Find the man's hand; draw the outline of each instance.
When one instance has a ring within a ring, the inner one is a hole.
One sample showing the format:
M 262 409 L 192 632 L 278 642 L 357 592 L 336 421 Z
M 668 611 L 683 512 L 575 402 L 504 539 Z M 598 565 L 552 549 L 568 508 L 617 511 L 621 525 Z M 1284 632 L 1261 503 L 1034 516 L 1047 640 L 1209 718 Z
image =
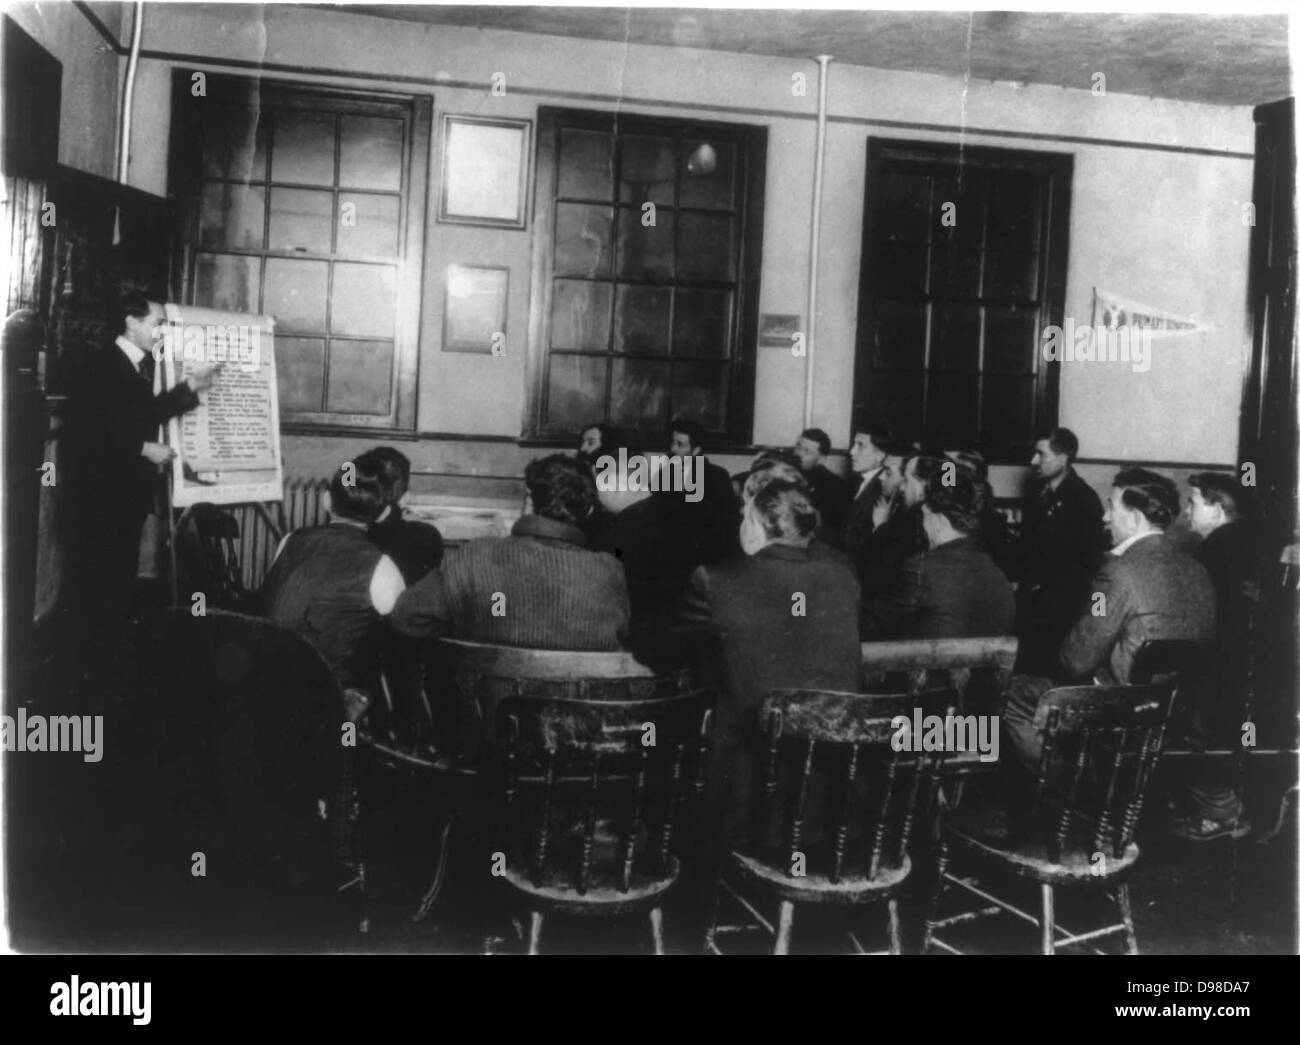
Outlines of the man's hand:
M 872 519 L 873 529 L 877 529 L 885 523 L 890 517 L 892 513 L 893 503 L 892 499 L 882 494 L 876 501 L 872 509 Z
M 221 363 L 193 367 L 185 379 L 192 391 L 196 393 L 208 389 L 214 382 L 217 374 L 221 368 Z
M 160 443 L 152 442 L 143 442 L 141 454 L 152 463 L 158 466 L 166 465 L 176 457 L 176 451 L 170 447 Z

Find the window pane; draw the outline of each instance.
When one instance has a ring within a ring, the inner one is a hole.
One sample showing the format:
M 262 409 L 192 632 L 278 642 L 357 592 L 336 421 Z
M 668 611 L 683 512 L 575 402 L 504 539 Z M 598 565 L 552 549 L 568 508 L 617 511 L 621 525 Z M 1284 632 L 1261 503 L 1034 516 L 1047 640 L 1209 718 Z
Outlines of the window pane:
M 970 250 L 936 245 L 933 249 L 933 261 L 932 294 L 938 297 L 959 298 L 976 298 L 979 293 L 979 270 L 981 255 L 980 250 Z
M 678 356 L 697 355 L 726 357 L 730 343 L 731 291 L 717 290 L 689 290 L 678 288 L 674 318 L 673 354 Z
M 875 190 L 879 194 L 880 206 L 877 229 L 879 238 L 886 243 L 906 243 L 915 244 L 928 242 L 928 228 L 930 180 L 926 175 L 901 172 L 885 172 L 879 177 Z
M 929 379 L 927 408 L 925 416 L 925 430 L 946 445 L 967 445 L 976 438 L 976 399 L 978 388 L 978 380 L 975 374 L 955 374 L 940 372 L 932 372 Z
M 592 278 L 609 275 L 612 256 L 612 208 L 577 204 L 556 204 L 554 255 L 554 275 L 559 276 L 579 276 Z
M 264 311 L 277 318 L 277 329 L 311 332 L 323 332 L 325 328 L 325 309 L 328 263 L 324 262 L 269 258 L 266 262 L 265 295 Z
M 1033 175 L 1006 173 L 990 183 L 990 191 L 987 241 L 990 246 L 1033 251 L 1038 249 L 1039 182 Z
M 638 208 L 621 207 L 619 211 L 618 250 L 618 278 L 661 282 L 673 279 L 674 227 L 674 212 L 666 209 L 657 210 L 654 217 L 655 225 L 649 226 L 643 225 L 642 211 Z
M 986 376 L 983 383 L 982 436 L 986 443 L 1005 444 L 1026 441 L 1026 434 L 1035 431 L 1034 404 L 1034 377 L 1015 378 Z
M 275 341 L 275 359 L 281 412 L 298 411 L 320 412 L 323 408 L 324 356 L 325 342 L 320 339 L 293 338 L 276 336 Z
M 1035 372 L 1035 362 L 1039 347 L 1035 334 L 1038 316 L 1037 307 L 1013 306 L 991 306 L 986 309 L 986 323 L 985 372 L 1027 374 Z
M 316 185 L 334 185 L 335 118 L 332 114 L 286 109 L 275 110 L 271 177 L 278 183 L 296 183 Z
M 559 133 L 558 174 L 557 196 L 561 197 L 602 201 L 611 201 L 613 191 L 613 136 L 606 132 L 566 128 Z
M 678 279 L 729 282 L 734 279 L 733 251 L 733 220 L 731 216 L 694 213 L 680 213 L 679 218 L 681 227 L 678 272 Z
M 599 356 L 554 354 L 550 354 L 547 411 L 547 422 L 552 425 L 572 429 L 606 415 L 605 388 L 607 357 Z
M 331 248 L 333 193 L 295 189 L 273 188 L 271 194 L 271 207 L 269 245 L 270 250 L 288 252 L 299 251 L 329 255 Z
M 395 286 L 395 269 L 389 266 L 337 263 L 334 268 L 331 302 L 330 327 L 332 333 L 392 338 L 394 334 Z
M 662 426 L 668 422 L 668 363 L 652 360 L 618 359 L 614 361 L 611 416 L 615 424 L 625 425 Z
M 677 162 L 677 144 L 675 139 L 627 135 L 621 139 L 620 201 L 641 204 L 647 201 L 670 206 L 675 202 L 675 177 Z
M 934 330 L 930 366 L 940 370 L 973 372 L 978 369 L 979 355 L 980 311 L 978 306 L 936 304 L 933 311 L 934 319 Z
M 605 352 L 608 346 L 612 288 L 610 284 L 579 281 L 557 280 L 554 285 L 550 339 L 552 348 L 592 352 Z
M 329 412 L 387 415 L 391 408 L 391 387 L 394 349 L 391 341 L 348 341 L 335 339 L 330 341 L 330 358 L 327 407 Z
M 672 411 L 674 415 L 694 418 L 707 427 L 717 428 L 722 426 L 725 415 L 726 397 L 725 379 L 726 375 L 726 365 L 722 363 L 677 361 L 673 363 L 672 398 Z
M 256 313 L 260 311 L 258 304 L 258 287 L 261 259 L 227 255 L 198 254 L 196 258 L 195 281 L 195 303 L 200 306 L 246 313 Z
M 925 294 L 929 248 L 922 246 L 894 246 L 881 248 L 880 261 L 875 273 L 876 285 L 873 289 L 877 295 L 891 297 L 920 297 Z
M 875 337 L 871 361 L 874 367 L 919 367 L 923 366 L 926 329 L 926 309 L 924 303 L 880 301 L 876 304 Z
M 203 113 L 202 147 L 204 176 L 239 181 L 264 181 L 266 168 L 266 126 L 260 113 L 248 108 L 214 105 L 205 108 Z
M 339 183 L 343 186 L 395 191 L 401 188 L 402 163 L 403 125 L 402 120 L 344 114 L 341 118 L 340 167 Z
M 878 369 L 873 371 L 868 392 L 868 416 L 891 424 L 905 437 L 913 438 L 920 435 L 922 411 L 923 371 L 919 370 L 886 370 Z
M 265 220 L 265 188 L 223 183 L 206 183 L 203 187 L 200 206 L 199 241 L 201 245 L 261 250 L 263 241 L 263 228 Z
M 342 193 L 339 198 L 339 211 L 337 251 L 340 255 L 396 258 L 398 252 L 400 199 L 397 197 L 350 193 Z
M 968 175 L 959 181 L 954 175 L 935 178 L 931 215 L 932 242 L 941 242 L 959 247 L 980 248 L 983 238 L 984 184 L 973 176 Z M 945 203 L 955 204 L 955 209 L 944 210 Z
M 984 296 L 988 298 L 1030 301 L 1034 299 L 1037 270 L 1037 255 L 1030 253 L 991 251 L 986 254 L 986 274 Z
M 734 147 L 733 143 L 710 140 L 686 139 L 683 145 L 680 190 L 680 206 L 715 209 L 729 209 L 733 206 L 734 158 Z
M 669 322 L 672 304 L 672 291 L 668 288 L 620 285 L 617 294 L 617 308 L 613 347 L 615 352 L 625 353 L 666 355 L 669 350 Z

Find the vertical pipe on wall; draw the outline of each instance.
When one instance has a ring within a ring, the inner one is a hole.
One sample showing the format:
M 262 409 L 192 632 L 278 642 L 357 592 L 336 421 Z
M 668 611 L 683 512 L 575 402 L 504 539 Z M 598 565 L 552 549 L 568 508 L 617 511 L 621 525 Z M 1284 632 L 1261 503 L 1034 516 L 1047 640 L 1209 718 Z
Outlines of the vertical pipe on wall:
M 828 68 L 833 56 L 819 55 L 816 59 L 819 65 L 819 77 L 814 178 L 811 223 L 808 289 L 804 419 L 803 428 L 813 426 L 813 387 L 816 340 L 816 300 L 826 126 Z
M 133 29 L 124 82 L 122 100 L 118 123 L 117 162 L 117 180 L 119 184 L 126 184 L 128 174 L 134 89 L 141 46 L 144 6 L 143 0 L 138 0 L 135 4 Z M 113 242 L 116 246 L 120 241 L 120 211 L 115 211 Z

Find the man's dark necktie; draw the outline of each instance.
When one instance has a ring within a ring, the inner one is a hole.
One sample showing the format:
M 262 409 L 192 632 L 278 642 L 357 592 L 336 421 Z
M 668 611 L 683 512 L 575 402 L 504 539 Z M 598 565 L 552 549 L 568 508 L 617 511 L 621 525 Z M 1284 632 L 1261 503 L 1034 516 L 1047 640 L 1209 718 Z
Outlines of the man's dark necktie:
M 153 389 L 155 368 L 155 360 L 150 353 L 146 353 L 140 361 L 139 372 L 146 381 L 151 389 Z

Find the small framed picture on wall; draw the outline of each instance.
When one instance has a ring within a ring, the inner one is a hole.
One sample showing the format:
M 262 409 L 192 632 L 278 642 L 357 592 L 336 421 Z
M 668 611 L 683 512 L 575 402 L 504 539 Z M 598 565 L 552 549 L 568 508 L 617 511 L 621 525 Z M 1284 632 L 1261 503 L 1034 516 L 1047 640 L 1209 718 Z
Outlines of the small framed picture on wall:
M 438 218 L 443 222 L 522 228 L 526 226 L 530 151 L 531 121 L 448 115 L 443 119 L 441 190 Z
M 448 267 L 445 294 L 442 349 L 446 351 L 503 355 L 505 350 L 508 294 L 508 268 L 469 266 L 454 264 Z

